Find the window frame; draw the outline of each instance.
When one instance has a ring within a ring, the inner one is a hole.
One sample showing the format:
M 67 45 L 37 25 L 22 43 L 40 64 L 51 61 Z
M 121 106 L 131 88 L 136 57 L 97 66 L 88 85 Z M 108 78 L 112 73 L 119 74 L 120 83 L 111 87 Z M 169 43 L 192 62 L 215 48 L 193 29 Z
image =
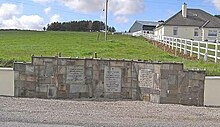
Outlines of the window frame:
M 175 26 L 173 28 L 173 35 L 176 36 L 178 35 L 178 28 L 179 27 Z
M 217 37 L 218 35 L 218 30 L 208 30 L 208 37 Z

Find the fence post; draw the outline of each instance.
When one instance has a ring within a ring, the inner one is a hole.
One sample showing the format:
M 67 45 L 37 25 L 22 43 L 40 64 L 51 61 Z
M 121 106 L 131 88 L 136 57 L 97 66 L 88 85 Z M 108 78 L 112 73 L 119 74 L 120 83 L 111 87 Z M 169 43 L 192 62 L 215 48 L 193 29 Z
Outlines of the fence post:
M 180 39 L 180 54 L 182 51 L 182 39 Z
M 193 49 L 193 41 L 191 39 L 190 43 L 191 41 L 191 48 L 190 53 L 190 57 L 192 57 Z
M 187 40 L 185 39 L 184 51 L 184 55 L 188 54 L 187 53 Z
M 172 37 L 172 51 L 174 48 L 174 37 Z
M 200 59 L 200 41 L 198 41 L 198 59 Z
M 218 39 L 216 40 L 215 51 L 215 63 L 217 63 L 218 59 Z
M 204 57 L 204 61 L 207 61 L 208 59 L 208 40 L 206 43 L 206 48 Z
M 176 51 L 178 48 L 178 39 L 176 39 Z

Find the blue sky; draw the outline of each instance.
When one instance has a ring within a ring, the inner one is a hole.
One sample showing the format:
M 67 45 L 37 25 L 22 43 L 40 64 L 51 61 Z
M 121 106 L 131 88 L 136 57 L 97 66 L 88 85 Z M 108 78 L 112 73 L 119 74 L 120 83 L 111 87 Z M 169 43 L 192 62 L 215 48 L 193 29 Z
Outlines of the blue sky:
M 33 29 L 40 30 L 49 23 L 56 21 L 65 22 L 63 21 L 82 20 L 100 20 L 104 21 L 105 16 L 103 11 L 104 7 L 105 0 L 0 0 L 0 28 L 3 29 L 17 28 L 24 29 Z M 188 8 L 197 8 L 202 9 L 214 15 L 216 14 L 220 14 L 220 0 L 109 0 L 109 16 L 108 25 L 115 27 L 117 31 L 127 31 L 134 22 L 135 20 L 154 21 L 165 20 L 176 13 L 181 10 L 181 6 L 184 2 L 187 3 Z

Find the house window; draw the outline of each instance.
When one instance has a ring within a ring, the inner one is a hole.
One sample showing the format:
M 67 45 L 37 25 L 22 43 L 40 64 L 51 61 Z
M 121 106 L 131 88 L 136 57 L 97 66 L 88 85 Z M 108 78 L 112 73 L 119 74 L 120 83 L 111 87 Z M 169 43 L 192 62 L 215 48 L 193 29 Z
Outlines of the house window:
M 212 36 L 211 37 L 213 36 L 216 37 L 217 35 L 217 30 L 209 30 L 208 32 L 208 36 Z
M 194 31 L 194 36 L 199 36 L 199 32 L 198 34 L 199 29 L 197 28 L 195 28 Z
M 173 27 L 173 35 L 178 35 L 178 27 Z

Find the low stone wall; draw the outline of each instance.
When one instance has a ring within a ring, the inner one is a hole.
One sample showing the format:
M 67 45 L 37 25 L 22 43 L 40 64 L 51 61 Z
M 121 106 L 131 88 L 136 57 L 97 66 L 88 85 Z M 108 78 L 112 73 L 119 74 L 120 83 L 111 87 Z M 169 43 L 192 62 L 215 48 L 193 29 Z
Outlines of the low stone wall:
M 120 99 L 143 100 L 158 103 L 171 103 L 176 104 L 199 105 L 203 105 L 205 71 L 183 71 L 183 63 L 163 63 L 157 62 L 135 61 L 124 60 L 96 59 L 79 59 L 73 58 L 51 57 L 32 57 L 32 63 L 14 63 L 15 79 L 15 96 L 22 97 L 56 98 L 68 99 L 75 98 L 101 98 Z

